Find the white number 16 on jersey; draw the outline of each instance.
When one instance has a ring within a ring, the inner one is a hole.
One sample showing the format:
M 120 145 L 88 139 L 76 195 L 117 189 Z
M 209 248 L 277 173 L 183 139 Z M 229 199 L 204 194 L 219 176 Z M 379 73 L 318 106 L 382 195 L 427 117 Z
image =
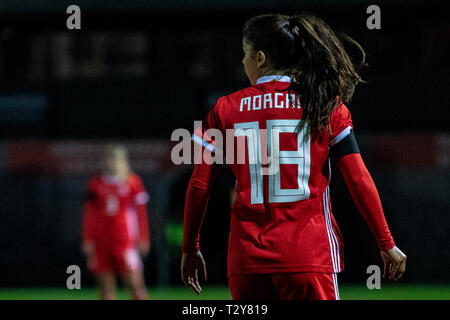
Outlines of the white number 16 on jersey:
M 310 146 L 311 142 L 310 135 L 306 134 L 308 129 L 307 126 L 303 126 L 300 131 L 296 134 L 297 126 L 300 120 L 267 120 L 267 150 L 270 161 L 270 170 L 266 171 L 268 176 L 268 186 L 269 202 L 274 203 L 291 202 L 309 199 L 310 195 L 310 190 L 308 184 L 310 173 Z M 261 144 L 259 122 L 254 122 L 238 123 L 234 125 L 235 136 L 246 136 L 251 184 L 251 204 L 261 204 L 264 202 L 263 197 L 263 177 L 264 171 L 262 167 Z M 297 137 L 297 150 L 291 151 L 284 151 L 280 150 L 280 133 L 291 133 Z M 296 177 L 281 177 L 280 164 L 296 164 L 298 173 Z M 297 180 L 297 188 L 293 188 L 285 189 L 281 188 L 281 179 Z

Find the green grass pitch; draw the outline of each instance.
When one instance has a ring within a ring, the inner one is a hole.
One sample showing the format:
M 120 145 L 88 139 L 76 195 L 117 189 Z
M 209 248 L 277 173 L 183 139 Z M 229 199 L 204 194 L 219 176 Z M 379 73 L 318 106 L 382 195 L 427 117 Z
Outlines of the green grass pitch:
M 347 285 L 340 286 L 340 295 L 342 300 L 450 300 L 450 285 L 402 285 L 385 285 L 379 290 L 368 290 L 365 286 Z M 79 290 L 70 290 L 63 288 L 0 288 L 0 300 L 94 300 L 98 298 L 98 291 L 94 288 L 83 288 Z M 159 288 L 149 287 L 149 298 L 155 300 L 227 300 L 231 299 L 230 295 L 226 287 L 205 286 L 201 295 L 198 296 L 186 288 L 181 287 Z M 128 294 L 124 289 L 118 289 L 118 299 L 128 299 Z

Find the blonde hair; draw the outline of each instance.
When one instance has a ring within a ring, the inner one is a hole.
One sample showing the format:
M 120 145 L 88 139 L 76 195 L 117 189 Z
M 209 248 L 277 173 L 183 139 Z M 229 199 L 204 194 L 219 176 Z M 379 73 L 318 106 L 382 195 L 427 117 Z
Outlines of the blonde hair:
M 127 163 L 127 167 L 128 167 L 125 173 L 125 175 L 131 174 L 131 170 L 130 166 L 129 161 L 128 151 L 126 147 L 122 145 L 112 144 L 108 144 L 103 148 L 102 159 L 102 160 L 104 166 L 108 160 L 115 159 L 118 157 L 122 157 Z
M 115 157 L 118 155 L 123 155 L 127 160 L 128 158 L 128 151 L 126 147 L 122 145 L 112 144 L 108 144 L 104 147 L 103 152 L 103 158 L 106 159 L 110 159 Z

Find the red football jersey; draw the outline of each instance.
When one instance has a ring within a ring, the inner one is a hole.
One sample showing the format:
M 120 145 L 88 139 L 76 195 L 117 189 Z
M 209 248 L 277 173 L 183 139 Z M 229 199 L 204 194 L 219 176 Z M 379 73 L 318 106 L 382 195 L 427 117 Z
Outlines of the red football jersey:
M 329 147 L 349 134 L 352 124 L 350 113 L 346 106 L 342 104 L 336 107 L 331 117 L 331 129 L 319 135 L 315 133 L 309 134 L 305 125 L 299 132 L 298 127 L 302 117 L 302 109 L 297 95 L 289 89 L 291 78 L 280 76 L 261 77 L 255 85 L 221 98 L 209 113 L 202 126 L 203 135 L 197 130 L 192 139 L 207 148 L 217 152 L 218 142 L 207 130 L 214 128 L 220 130 L 225 138 L 227 129 L 234 130 L 234 148 L 222 147 L 223 151 L 228 158 L 228 163 L 237 180 L 235 189 L 237 197 L 232 207 L 228 253 L 228 275 L 251 273 L 286 272 L 320 272 L 333 273 L 343 270 L 343 249 L 341 235 L 332 214 L 328 186 L 329 182 L 328 155 Z M 278 163 L 274 165 L 272 174 L 267 174 L 267 155 L 278 159 Z M 245 162 L 237 163 L 239 143 L 244 146 Z M 229 144 L 229 140 L 225 139 L 225 145 Z M 229 154 L 233 149 L 234 155 Z
M 135 174 L 130 174 L 126 180 L 118 180 L 109 176 L 100 176 L 92 178 L 89 183 L 88 190 L 88 199 L 84 207 L 83 230 L 83 241 L 90 241 L 110 247 L 135 247 L 138 241 L 143 242 L 149 242 L 149 237 L 146 204 L 148 200 L 148 195 L 139 177 Z

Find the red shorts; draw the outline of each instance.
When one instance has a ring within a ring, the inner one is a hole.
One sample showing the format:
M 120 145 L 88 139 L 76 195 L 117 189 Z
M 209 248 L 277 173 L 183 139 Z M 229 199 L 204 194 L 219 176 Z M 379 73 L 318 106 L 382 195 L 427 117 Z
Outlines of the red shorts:
M 142 267 L 142 261 L 139 252 L 136 247 L 119 247 L 115 248 L 103 247 L 96 245 L 92 256 L 88 258 L 87 264 L 90 271 L 94 273 L 118 273 L 122 274 L 131 271 L 140 270 Z
M 336 274 L 309 272 L 304 272 L 300 273 L 257 274 L 239 275 L 230 276 L 228 280 L 229 289 L 234 300 L 273 300 L 277 299 L 282 300 L 339 300 L 339 295 Z

